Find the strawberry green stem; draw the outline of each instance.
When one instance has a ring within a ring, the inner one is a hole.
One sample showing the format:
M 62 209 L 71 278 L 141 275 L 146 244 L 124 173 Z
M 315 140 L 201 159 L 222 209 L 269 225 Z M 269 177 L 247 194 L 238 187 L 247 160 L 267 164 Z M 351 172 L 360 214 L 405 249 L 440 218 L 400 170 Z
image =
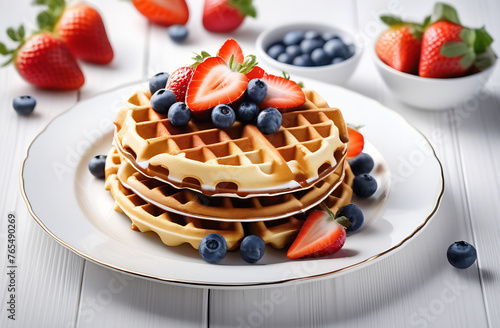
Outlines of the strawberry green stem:
M 253 5 L 252 0 L 228 0 L 229 5 L 236 7 L 243 16 L 249 16 L 255 18 L 257 15 L 256 9 Z
M 329 216 L 328 222 L 329 221 L 336 221 L 345 228 L 349 227 L 352 224 L 349 219 L 344 216 L 337 217 L 335 213 L 333 213 L 329 207 L 324 203 L 322 203 L 321 206 L 324 210 Z

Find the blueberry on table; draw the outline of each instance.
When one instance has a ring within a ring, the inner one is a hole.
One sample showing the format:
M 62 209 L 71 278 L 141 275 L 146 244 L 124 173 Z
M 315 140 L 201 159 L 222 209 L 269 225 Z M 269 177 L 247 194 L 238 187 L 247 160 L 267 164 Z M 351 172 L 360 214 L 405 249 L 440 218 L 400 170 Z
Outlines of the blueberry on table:
M 363 198 L 367 198 L 373 195 L 377 189 L 377 183 L 375 179 L 370 175 L 366 173 L 364 173 L 355 177 L 353 181 L 353 191 L 356 196 Z
M 292 59 L 302 54 L 302 51 L 300 46 L 298 45 L 291 45 L 286 47 L 285 51 Z
M 257 104 L 253 102 L 250 102 L 246 101 L 244 102 L 243 102 L 239 105 L 238 110 L 237 117 L 240 122 L 245 123 L 250 123 L 254 121 L 255 121 L 259 112 L 259 108 Z
M 343 59 L 347 59 L 349 56 L 349 49 L 347 45 L 342 41 L 339 39 L 331 39 L 324 44 L 323 48 L 328 55 L 333 58 L 334 57 L 339 57 Z
M 225 256 L 227 252 L 227 244 L 224 238 L 220 234 L 212 233 L 205 236 L 200 243 L 199 248 L 199 253 L 204 260 L 210 263 L 214 264 L 220 262 Z
M 212 123 L 218 128 L 223 129 L 231 127 L 234 123 L 236 118 L 236 116 L 233 109 L 230 106 L 223 104 L 219 105 L 217 105 L 212 111 L 211 115 Z
M 181 43 L 185 41 L 188 35 L 188 31 L 186 27 L 183 25 L 175 24 L 177 25 L 173 25 L 168 28 L 168 34 L 171 39 L 175 42 L 177 43 Z
M 294 45 L 298 45 L 304 38 L 304 32 L 300 30 L 295 30 L 293 31 L 287 32 L 283 38 L 283 43 L 287 46 Z
M 95 177 L 99 179 L 104 179 L 105 175 L 105 165 L 107 156 L 103 155 L 98 155 L 92 158 L 91 158 L 88 164 L 88 167 L 91 174 Z
M 268 55 L 274 59 L 278 59 L 277 58 L 280 54 L 285 52 L 285 46 L 281 43 L 277 43 L 268 48 L 267 53 Z
M 458 241 L 449 246 L 447 253 L 447 257 L 450 264 L 456 268 L 461 269 L 465 269 L 469 267 L 476 261 L 477 257 L 477 252 L 475 248 L 470 244 L 464 241 Z
M 263 80 L 256 78 L 254 78 L 248 82 L 246 93 L 247 97 L 252 101 L 256 103 L 260 103 L 261 102 L 266 98 L 268 89 L 267 85 Z
M 18 114 L 23 115 L 28 115 L 32 113 L 36 105 L 36 99 L 28 95 L 23 95 L 25 96 L 19 96 L 13 99 L 13 107 Z
M 374 162 L 372 158 L 369 154 L 365 153 L 362 153 L 357 156 L 349 160 L 348 162 L 354 175 L 356 176 L 361 174 L 364 173 L 370 173 L 374 166 Z
M 331 59 L 322 48 L 317 48 L 316 50 L 315 48 L 311 54 L 311 59 L 316 66 L 320 66 L 327 65 L 331 63 Z
M 175 126 L 183 126 L 185 125 L 190 121 L 191 117 L 191 112 L 184 102 L 176 102 L 169 108 L 168 113 L 168 118 L 171 124 Z
M 158 113 L 163 114 L 167 114 L 169 110 L 169 109 L 176 101 L 176 97 L 172 90 L 160 89 L 159 90 L 155 92 L 152 96 L 150 100 L 152 108 Z
M 346 228 L 346 231 L 355 231 L 359 229 L 362 225 L 364 221 L 364 216 L 362 212 L 359 208 L 359 207 L 354 204 L 351 203 L 344 206 L 340 208 L 336 215 L 337 218 L 342 217 L 342 216 L 348 219 L 351 223 L 351 225 Z
M 263 110 L 258 114 L 257 119 L 257 127 L 261 133 L 268 135 L 276 132 L 280 128 L 282 121 L 282 115 L 276 108 L 270 107 Z
M 165 88 L 168 79 L 170 75 L 166 72 L 160 72 L 150 78 L 149 83 L 149 87 L 151 94 L 157 93 L 156 92 L 160 89 Z
M 318 48 L 323 47 L 324 41 L 319 39 L 304 39 L 300 44 L 301 49 L 303 53 L 310 54 L 311 54 L 314 49 Z
M 307 67 L 314 66 L 314 62 L 311 59 L 310 55 L 305 53 L 301 55 L 294 58 L 292 62 L 293 65 Z
M 244 238 L 241 243 L 240 248 L 240 254 L 243 259 L 244 260 L 249 263 L 255 263 L 259 261 L 264 255 L 265 251 L 265 243 L 262 238 L 256 235 L 249 235 Z

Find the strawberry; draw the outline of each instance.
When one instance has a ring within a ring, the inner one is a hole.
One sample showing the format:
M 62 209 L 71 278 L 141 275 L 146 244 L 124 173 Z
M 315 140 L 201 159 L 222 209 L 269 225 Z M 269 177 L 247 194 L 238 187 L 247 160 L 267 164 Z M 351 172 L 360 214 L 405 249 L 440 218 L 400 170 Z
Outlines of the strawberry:
M 193 67 L 185 66 L 186 67 L 181 67 L 174 71 L 170 76 L 167 82 L 165 89 L 173 91 L 175 95 L 178 102 L 184 102 L 187 90 L 188 85 L 192 77 L 195 70 Z
M 39 14 L 37 19 L 40 30 L 52 32 L 59 36 L 66 42 L 74 57 L 93 63 L 100 64 L 108 64 L 114 57 L 113 50 L 109 41 L 102 18 L 98 12 L 93 8 L 85 4 L 78 4 L 67 8 L 64 0 L 36 0 L 36 4 L 46 5 L 49 8 Z
M 360 154 L 362 151 L 364 147 L 364 138 L 362 134 L 356 129 L 349 127 L 347 127 L 349 140 L 347 146 L 347 157 L 349 158 L 353 158 Z
M 199 117 L 202 113 L 204 114 L 215 106 L 221 104 L 230 104 L 240 99 L 245 93 L 248 83 L 248 79 L 245 74 L 252 70 L 256 63 L 255 56 L 248 56 L 243 64 L 237 63 L 232 55 L 228 63 L 219 57 L 209 57 L 197 66 L 188 87 L 186 97 L 186 103 L 193 113 Z
M 40 88 L 66 90 L 75 90 L 80 88 L 84 83 L 84 76 L 70 50 L 63 40 L 48 32 L 43 32 L 35 34 L 26 40 L 24 28 L 22 26 L 16 31 L 10 27 L 7 34 L 15 41 L 20 42 L 20 46 L 16 49 L 12 50 L 8 50 L 4 44 L 0 43 L 0 54 L 5 55 L 11 55 L 11 58 L 4 66 L 12 62 L 21 76 L 28 82 Z
M 375 46 L 375 50 L 379 58 L 386 64 L 399 71 L 408 73 L 417 74 L 421 48 L 422 26 L 418 24 L 403 22 L 400 18 L 392 16 L 381 16 L 383 22 L 391 27 L 381 35 L 377 40 Z
M 496 61 L 496 56 L 490 46 L 493 40 L 484 28 L 476 29 L 470 29 L 462 26 L 458 18 L 458 14 L 453 7 L 440 3 L 436 3 L 429 25 L 426 29 L 422 39 L 422 47 L 419 68 L 419 75 L 423 77 L 440 78 L 447 78 L 463 76 L 470 72 L 471 67 L 475 67 L 481 70 L 490 66 Z
M 305 95 L 300 86 L 295 82 L 285 78 L 265 73 L 261 78 L 267 85 L 267 96 L 263 101 L 258 104 L 261 109 L 271 107 L 277 108 L 281 112 L 289 111 L 294 108 L 303 105 L 306 99 Z
M 219 50 L 217 54 L 217 56 L 221 57 L 223 59 L 228 63 L 232 55 L 234 55 L 234 60 L 239 63 L 243 65 L 244 57 L 243 52 L 239 44 L 233 39 L 228 39 Z
M 203 25 L 206 30 L 213 32 L 229 32 L 234 30 L 240 26 L 246 16 L 256 17 L 256 11 L 252 3 L 252 0 L 205 0 L 203 11 Z
M 309 257 L 323 257 L 334 253 L 340 250 L 344 245 L 346 238 L 346 226 L 350 225 L 350 221 L 344 217 L 337 218 L 328 207 L 323 206 L 326 211 L 316 210 L 310 213 L 301 228 L 296 238 L 288 250 L 287 257 L 291 259 L 297 259 Z
M 183 25 L 187 23 L 189 16 L 189 9 L 185 1 L 186 0 L 132 0 L 133 3 L 137 10 L 150 21 L 159 25 L 168 26 L 178 24 Z
M 246 74 L 247 78 L 250 80 L 256 78 L 261 78 L 264 76 L 265 72 L 261 67 L 257 66 L 255 66 L 250 72 Z

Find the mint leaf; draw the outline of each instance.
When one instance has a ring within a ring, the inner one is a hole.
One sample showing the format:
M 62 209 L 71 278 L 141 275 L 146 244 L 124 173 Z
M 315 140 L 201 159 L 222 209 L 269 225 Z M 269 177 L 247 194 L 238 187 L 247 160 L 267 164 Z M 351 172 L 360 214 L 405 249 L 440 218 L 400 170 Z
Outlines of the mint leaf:
M 400 17 L 388 15 L 384 15 L 379 18 L 386 24 L 386 25 L 391 26 L 397 25 L 404 24 Z
M 469 47 L 466 43 L 462 42 L 457 42 L 451 41 L 442 45 L 440 49 L 440 52 L 443 56 L 448 57 L 456 57 L 464 55 L 469 52 Z

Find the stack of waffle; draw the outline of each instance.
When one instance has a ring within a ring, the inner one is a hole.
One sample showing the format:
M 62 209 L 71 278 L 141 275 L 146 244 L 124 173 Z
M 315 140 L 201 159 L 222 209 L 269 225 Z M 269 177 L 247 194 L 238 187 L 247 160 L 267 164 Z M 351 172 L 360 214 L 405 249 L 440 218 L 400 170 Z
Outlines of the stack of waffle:
M 165 115 L 156 113 L 150 106 L 150 92 L 139 92 L 133 95 L 119 112 L 115 120 L 114 145 L 106 159 L 106 186 L 115 200 L 115 209 L 126 214 L 132 222 L 132 228 L 141 232 L 155 231 L 166 245 L 172 246 L 188 243 L 197 249 L 204 236 L 210 233 L 218 233 L 224 237 L 229 249 L 235 249 L 246 234 L 259 235 L 266 243 L 281 249 L 292 242 L 309 211 L 317 209 L 322 202 L 334 212 L 351 201 L 353 176 L 345 159 L 347 136 L 346 126 L 340 111 L 331 107 L 313 90 L 304 90 L 307 100 L 299 110 L 284 113 L 281 128 L 271 135 L 263 135 L 255 125 L 236 122 L 232 127 L 222 130 L 214 127 L 212 123 L 192 120 L 184 127 L 173 127 Z

